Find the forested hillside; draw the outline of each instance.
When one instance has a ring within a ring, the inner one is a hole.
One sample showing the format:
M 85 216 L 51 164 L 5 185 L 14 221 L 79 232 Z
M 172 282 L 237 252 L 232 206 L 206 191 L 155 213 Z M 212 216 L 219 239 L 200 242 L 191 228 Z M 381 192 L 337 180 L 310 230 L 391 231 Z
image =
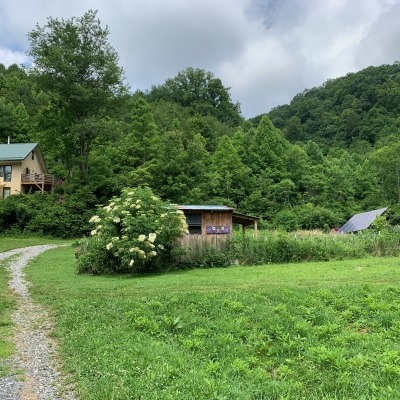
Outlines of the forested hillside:
M 102 28 L 94 12 L 88 12 L 84 17 L 67 21 L 49 20 L 49 24 L 30 33 L 31 46 L 30 53 L 35 59 L 35 68 L 25 70 L 15 65 L 8 67 L 0 66 L 0 142 L 5 143 L 9 135 L 12 142 L 38 141 L 49 170 L 67 181 L 60 194 L 64 202 L 71 195 L 82 200 L 74 202 L 76 208 L 89 208 L 103 203 L 126 186 L 148 185 L 165 200 L 177 203 L 208 203 L 232 205 L 242 211 L 261 216 L 264 226 L 292 229 L 301 228 L 331 228 L 342 223 L 355 212 L 389 206 L 391 222 L 399 223 L 400 181 L 400 64 L 366 69 L 325 83 L 322 87 L 310 89 L 296 96 L 289 105 L 277 107 L 268 114 L 247 121 L 242 117 L 239 104 L 232 101 L 229 91 L 213 73 L 195 68 L 188 68 L 145 92 L 132 93 L 123 82 L 123 70 L 118 65 L 118 56 L 107 42 L 108 30 Z M 64 34 L 53 38 L 55 27 Z M 81 32 L 93 32 L 86 38 Z M 74 31 L 77 40 L 69 40 Z
M 322 86 L 305 91 L 294 98 L 289 105 L 280 106 L 271 111 L 269 115 L 275 125 L 283 131 L 287 139 L 294 142 L 298 141 L 305 142 L 312 140 L 316 142 L 326 151 L 333 146 L 348 148 L 352 150 L 362 149 L 366 151 L 377 144 L 380 146 L 385 145 L 398 130 L 398 118 L 400 110 L 400 63 L 376 67 L 369 67 L 357 73 L 351 73 L 344 77 L 328 81 Z

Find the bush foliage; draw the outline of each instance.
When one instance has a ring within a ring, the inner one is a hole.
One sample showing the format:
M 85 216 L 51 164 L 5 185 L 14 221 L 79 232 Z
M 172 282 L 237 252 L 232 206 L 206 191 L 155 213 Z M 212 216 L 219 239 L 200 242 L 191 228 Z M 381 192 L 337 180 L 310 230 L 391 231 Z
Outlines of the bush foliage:
M 78 271 L 82 273 L 105 273 L 135 271 L 148 272 L 165 268 L 170 262 L 175 240 L 187 232 L 187 225 L 183 213 L 174 206 L 165 203 L 148 188 L 125 188 L 119 197 L 113 197 L 106 207 L 99 208 L 98 215 L 93 216 L 90 220 L 94 227 L 91 232 L 91 237 L 83 239 L 78 254 Z
M 0 201 L 0 231 L 4 234 L 16 233 L 18 234 L 22 233 L 51 236 L 58 238 L 73 238 L 80 237 L 88 233 L 90 229 L 89 220 L 92 210 L 96 203 L 96 197 L 87 189 L 81 189 L 72 194 L 59 194 L 55 193 L 35 194 L 26 194 L 14 195 Z

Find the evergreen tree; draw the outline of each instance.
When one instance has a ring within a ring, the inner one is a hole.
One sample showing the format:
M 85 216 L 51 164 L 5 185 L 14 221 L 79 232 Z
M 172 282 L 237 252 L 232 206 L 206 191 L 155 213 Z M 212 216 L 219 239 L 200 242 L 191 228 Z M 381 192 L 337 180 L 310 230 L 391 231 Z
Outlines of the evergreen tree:
M 207 184 L 209 187 L 211 197 L 216 198 L 225 199 L 239 207 L 241 202 L 245 198 L 248 187 L 248 178 L 250 171 L 248 167 L 244 165 L 232 141 L 228 136 L 222 137 L 214 154 L 212 155 L 209 175 Z
M 134 102 L 132 111 L 129 117 L 129 132 L 126 138 L 126 149 L 133 159 L 131 166 L 132 167 L 144 164 L 156 157 L 159 144 L 159 138 L 158 129 L 153 116 L 150 106 L 144 98 L 140 97 Z

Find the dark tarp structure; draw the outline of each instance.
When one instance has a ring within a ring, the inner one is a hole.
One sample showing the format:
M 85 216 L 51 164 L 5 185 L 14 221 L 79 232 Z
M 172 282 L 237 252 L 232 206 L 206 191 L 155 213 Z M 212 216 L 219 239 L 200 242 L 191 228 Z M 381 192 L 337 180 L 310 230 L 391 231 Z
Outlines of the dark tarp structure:
M 346 233 L 358 231 L 368 228 L 377 217 L 381 215 L 386 211 L 387 207 L 362 213 L 354 215 L 351 219 L 346 222 L 343 226 L 339 228 L 339 233 Z

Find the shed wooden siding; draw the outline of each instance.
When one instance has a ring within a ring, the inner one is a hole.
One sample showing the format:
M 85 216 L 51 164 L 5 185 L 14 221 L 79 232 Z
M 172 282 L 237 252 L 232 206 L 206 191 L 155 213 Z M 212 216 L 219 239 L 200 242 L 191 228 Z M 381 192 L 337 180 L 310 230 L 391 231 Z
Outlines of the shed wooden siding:
M 232 223 L 232 210 L 221 211 L 217 210 L 213 210 L 189 209 L 183 209 L 185 216 L 192 215 L 201 215 L 201 234 L 189 234 L 179 239 L 179 245 L 191 248 L 192 250 L 201 251 L 205 244 L 211 245 L 219 248 L 221 245 L 232 233 L 233 228 Z M 229 227 L 229 234 L 219 233 L 207 233 L 207 226 Z
M 203 235 L 189 234 L 191 235 L 186 235 L 179 239 L 178 244 L 185 247 L 189 248 L 194 251 L 201 252 L 205 244 L 206 245 L 210 245 L 220 249 L 222 243 L 230 236 L 222 233 L 222 235 L 214 234 Z
M 211 212 L 213 213 L 207 212 L 202 212 L 202 235 L 211 236 L 226 236 L 226 234 L 207 234 L 206 229 L 207 226 L 229 226 L 231 233 L 232 231 L 232 212 Z

